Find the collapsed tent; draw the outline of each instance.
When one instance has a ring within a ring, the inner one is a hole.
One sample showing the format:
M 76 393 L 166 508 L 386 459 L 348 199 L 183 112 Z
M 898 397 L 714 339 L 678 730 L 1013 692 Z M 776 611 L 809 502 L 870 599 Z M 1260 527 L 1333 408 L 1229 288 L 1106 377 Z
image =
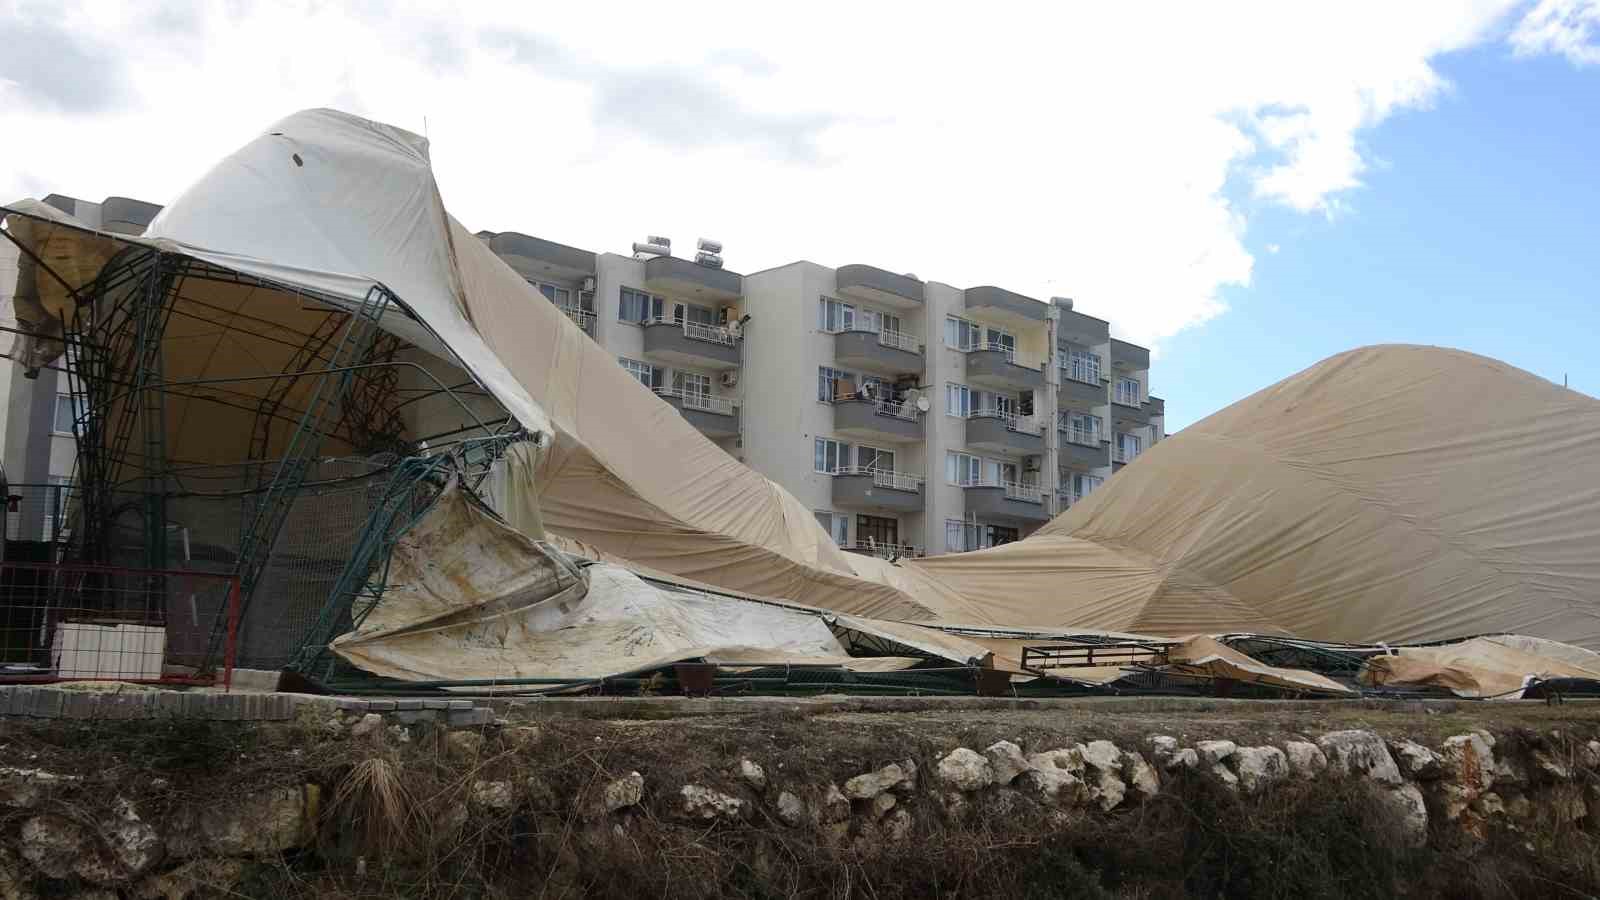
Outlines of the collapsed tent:
M 64 355 L 88 405 L 79 425 L 83 528 L 73 531 L 80 559 L 166 566 L 175 528 L 184 535 L 185 564 L 239 573 L 249 594 L 295 596 L 247 619 L 245 630 L 283 627 L 286 646 L 323 632 L 341 658 L 385 677 L 458 681 L 518 675 L 604 676 L 687 658 L 843 660 L 869 644 L 880 659 L 931 659 L 1023 673 L 1029 645 L 1190 635 L 1176 653 L 1131 665 L 1331 694 L 1347 687 L 1257 661 L 1205 636 L 1238 631 L 1353 641 L 1418 641 L 1498 630 L 1600 647 L 1594 606 L 1600 566 L 1593 549 L 1600 526 L 1600 404 L 1483 357 L 1427 347 L 1373 347 L 1338 356 L 1240 402 L 1163 442 L 1031 538 L 991 550 L 896 562 L 843 553 L 792 494 L 731 458 L 640 383 L 444 210 L 421 137 L 330 110 L 291 115 L 213 169 L 134 239 L 95 232 L 36 202 L 6 207 L 7 234 L 26 255 L 17 311 L 34 332 L 21 353 L 33 365 Z M 451 531 L 475 501 L 451 495 L 425 465 L 399 489 L 400 460 L 459 457 L 452 476 L 479 489 L 495 514 Z M 504 579 L 431 582 L 426 559 L 406 549 L 426 535 L 437 560 L 481 561 L 488 534 Z M 311 500 L 342 490 L 360 494 L 346 531 L 329 538 Z M 1127 666 L 1086 667 L 1079 681 L 1116 681 Z

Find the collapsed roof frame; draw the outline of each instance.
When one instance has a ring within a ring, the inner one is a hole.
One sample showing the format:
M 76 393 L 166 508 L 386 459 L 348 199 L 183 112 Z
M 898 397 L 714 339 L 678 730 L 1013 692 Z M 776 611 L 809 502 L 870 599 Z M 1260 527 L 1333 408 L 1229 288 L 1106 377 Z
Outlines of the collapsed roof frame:
M 169 505 L 179 497 L 236 498 L 241 504 L 237 549 L 230 570 L 242 583 L 241 619 L 247 614 L 291 507 L 305 490 L 319 485 L 309 477 L 325 446 L 367 458 L 383 458 L 391 471 L 398 461 L 486 436 L 498 447 L 530 436 L 475 379 L 470 369 L 443 341 L 418 349 L 465 374 L 464 380 L 442 378 L 427 366 L 396 355 L 415 346 L 384 327 L 387 316 L 398 315 L 432 330 L 383 284 L 374 282 L 360 304 L 240 271 L 147 241 L 124 239 L 2 206 L 0 219 L 15 216 L 28 220 L 36 247 L 62 235 L 116 249 L 91 277 L 77 283 L 8 226 L 0 231 L 21 253 L 24 268 L 46 276 L 63 290 L 55 321 L 31 321 L 19 331 L 32 347 L 31 359 L 59 357 L 73 411 L 72 428 L 77 457 L 65 559 L 159 571 L 169 568 Z M 169 438 L 181 428 L 170 409 L 204 420 L 225 412 L 236 422 L 249 421 L 244 455 L 226 460 L 188 458 Z M 231 371 L 211 377 L 175 377 L 166 368 L 179 342 L 198 337 L 214 342 L 211 353 L 232 350 Z M 439 397 L 462 416 L 448 428 L 408 435 L 403 413 Z M 216 664 L 223 638 L 220 618 L 210 637 L 204 668 Z M 278 303 L 269 319 L 247 308 L 257 293 Z M 468 400 L 488 401 L 499 415 L 481 415 Z M 272 348 L 270 353 L 250 353 L 249 345 Z M 222 482 L 220 491 L 196 483 Z M 411 387 L 402 386 L 402 373 L 410 373 Z M 478 479 L 488 470 L 479 459 Z

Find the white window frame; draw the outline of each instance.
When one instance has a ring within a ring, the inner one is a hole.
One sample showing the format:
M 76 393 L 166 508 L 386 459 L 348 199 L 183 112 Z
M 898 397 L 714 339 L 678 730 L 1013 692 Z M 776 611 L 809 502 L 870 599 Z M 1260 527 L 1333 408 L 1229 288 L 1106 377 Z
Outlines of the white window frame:
M 618 364 L 632 377 L 648 388 L 655 389 L 655 367 L 649 363 L 618 356 Z
M 824 296 L 819 299 L 819 315 L 818 326 L 819 330 L 828 333 L 835 333 L 853 330 L 855 321 L 856 307 L 844 301 Z
M 881 448 L 857 443 L 855 447 L 856 468 L 864 470 L 872 470 L 893 474 L 896 470 L 898 459 L 898 453 L 892 449 Z M 880 465 L 880 461 L 886 453 L 889 458 L 889 464 L 886 468 Z
M 958 451 L 947 451 L 945 471 L 947 483 L 957 486 L 963 486 L 982 483 L 984 460 L 980 457 Z
M 1142 439 L 1140 435 L 1128 432 L 1117 432 L 1117 449 L 1120 456 L 1126 461 L 1130 461 L 1138 456 L 1142 451 Z M 1127 452 L 1130 445 L 1133 452 Z
M 946 347 L 962 351 L 969 351 L 976 348 L 981 342 L 983 338 L 983 327 L 977 323 L 955 315 L 946 315 L 943 338 Z M 964 331 L 967 339 L 963 341 Z
M 814 516 L 820 521 L 825 515 L 830 520 L 825 529 L 840 548 L 849 546 L 849 536 L 851 517 L 847 514 L 839 513 L 829 510 L 814 510 Z
M 624 286 L 619 290 L 618 321 L 641 325 L 663 317 L 667 301 L 663 298 L 635 288 Z M 629 294 L 643 298 L 642 318 L 634 318 L 626 315 L 626 301 Z
M 55 405 L 53 409 L 52 434 L 72 436 L 74 424 L 78 411 L 77 406 L 72 395 L 59 393 L 55 397 Z M 67 416 L 66 429 L 61 428 L 63 411 Z
M 817 387 L 818 391 L 818 402 L 830 403 L 839 395 L 838 382 L 844 380 L 857 381 L 854 373 L 825 366 L 819 366 Z M 828 386 L 825 390 L 824 383 Z
M 1140 379 L 1119 376 L 1116 384 L 1114 398 L 1117 403 L 1129 406 L 1139 406 L 1142 392 L 1142 385 Z M 1131 393 L 1128 389 L 1131 384 Z
M 813 443 L 813 469 L 815 473 L 832 475 L 852 467 L 853 444 L 831 438 L 816 437 Z M 828 457 L 830 452 L 833 457 L 831 469 Z
M 946 382 L 946 416 L 964 419 L 968 418 L 972 410 L 972 391 L 968 386 L 956 383 Z
M 673 377 L 674 388 L 682 396 L 686 397 L 693 395 L 703 399 L 710 399 L 712 380 L 709 375 L 686 370 L 675 370 Z
M 1099 355 L 1091 351 L 1075 349 L 1069 349 L 1066 368 L 1070 379 L 1084 383 L 1095 384 L 1100 383 L 1102 369 Z
M 533 287 L 554 304 L 563 309 L 573 308 L 571 304 L 571 289 L 554 284 L 533 279 L 526 279 Z

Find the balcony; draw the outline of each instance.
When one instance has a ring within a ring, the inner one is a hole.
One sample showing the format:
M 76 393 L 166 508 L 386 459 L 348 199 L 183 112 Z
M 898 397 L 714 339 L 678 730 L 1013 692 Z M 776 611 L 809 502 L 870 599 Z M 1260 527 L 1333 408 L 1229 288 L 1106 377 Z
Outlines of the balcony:
M 597 318 L 595 313 L 575 307 L 558 305 L 557 308 L 568 318 L 572 321 L 591 338 L 596 337 Z
M 1143 450 L 1136 450 L 1130 451 L 1119 445 L 1114 445 L 1112 451 L 1113 470 L 1120 470 L 1120 467 L 1132 462 Z
M 968 381 L 990 389 L 1016 391 L 1040 390 L 1044 387 L 1043 369 L 1018 363 L 1015 351 L 1005 345 L 981 343 L 965 351 Z
M 909 544 L 881 544 L 871 540 L 865 542 L 853 542 L 841 549 L 848 551 L 891 561 L 904 558 L 919 558 L 925 555 L 922 549 Z
M 658 388 L 654 392 L 672 406 L 689 422 L 709 438 L 720 439 L 735 437 L 739 434 L 739 411 L 729 400 L 695 392 L 687 392 L 670 388 Z
M 1110 342 L 1111 354 L 1111 362 L 1113 369 L 1120 371 L 1144 371 L 1149 369 L 1150 359 L 1149 349 L 1113 338 Z
M 1143 405 L 1147 413 L 1151 417 L 1164 417 L 1164 399 L 1151 395 Z
M 862 398 L 856 394 L 835 398 L 832 403 L 834 411 L 834 432 L 864 441 L 884 441 L 896 443 L 918 442 L 923 439 L 923 425 L 920 412 L 912 403 Z
M 863 264 L 851 264 L 836 269 L 836 288 L 837 292 L 853 298 L 881 304 L 898 310 L 916 310 L 922 308 L 925 301 L 924 284 L 916 279 Z
M 684 321 L 680 322 L 668 319 L 654 319 L 643 324 L 643 353 L 648 359 L 683 367 L 719 369 L 737 368 L 740 363 L 738 340 L 728 329 Z
M 1127 428 L 1142 427 L 1150 424 L 1150 404 L 1146 403 L 1138 404 L 1132 404 L 1114 399 L 1110 407 L 1111 416 L 1114 424 Z
M 1110 460 L 1108 448 L 1110 441 L 1100 439 L 1099 432 L 1087 432 L 1076 429 L 1058 429 L 1059 443 L 1059 461 L 1061 465 L 1085 469 L 1102 467 L 1108 465 Z
M 1086 410 L 1105 405 L 1108 399 L 1107 380 L 1092 369 L 1081 366 L 1060 365 L 1059 369 L 1060 381 L 1058 392 L 1058 403 L 1060 407 Z
M 575 282 L 596 273 L 596 255 L 592 252 L 516 232 L 504 232 L 496 234 L 481 231 L 478 236 L 485 241 L 493 252 L 524 277 L 546 281 Z
M 1048 521 L 1049 515 L 1044 506 L 1042 491 L 1038 486 L 1011 482 L 978 482 L 962 485 L 966 503 L 966 514 L 986 520 L 1022 524 L 1030 524 Z
M 837 364 L 882 374 L 920 374 L 924 368 L 923 346 L 913 337 L 895 331 L 843 330 L 834 333 L 834 353 Z
M 649 258 L 645 263 L 644 287 L 648 290 L 674 295 L 682 299 L 696 299 L 726 304 L 738 301 L 742 294 L 742 276 L 731 271 L 700 265 L 691 261 L 669 256 Z
M 922 512 L 924 505 L 921 477 L 902 472 L 884 471 L 874 468 L 848 467 L 834 473 L 831 492 L 834 505 L 841 507 L 877 510 L 899 513 Z
M 968 447 L 1003 454 L 1036 455 L 1043 452 L 1043 437 L 1037 424 L 1029 417 L 1020 418 L 1012 414 L 988 410 L 977 410 L 968 415 L 966 429 L 966 443 Z
M 979 286 L 964 290 L 964 302 L 966 310 L 1022 328 L 1040 325 L 1047 320 L 1049 305 L 1029 297 L 993 286 Z

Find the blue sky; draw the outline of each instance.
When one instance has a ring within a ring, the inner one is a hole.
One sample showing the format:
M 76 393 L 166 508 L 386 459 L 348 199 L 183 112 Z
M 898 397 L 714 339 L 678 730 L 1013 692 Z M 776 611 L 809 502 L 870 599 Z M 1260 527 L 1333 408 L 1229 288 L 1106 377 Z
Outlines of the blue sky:
M 1256 261 L 1251 285 L 1222 290 L 1230 311 L 1165 340 L 1151 383 L 1167 401 L 1170 432 L 1339 351 L 1366 344 L 1396 342 L 1453 346 L 1499 358 L 1559 383 L 1565 373 L 1573 389 L 1600 395 L 1600 97 L 1600 66 L 1575 67 L 1562 57 L 1515 58 L 1498 43 L 1436 58 L 1434 67 L 1454 85 L 1428 108 L 1400 113 L 1361 135 L 1371 164 L 1360 188 L 1345 192 L 1332 215 L 1306 214 L 1255 202 L 1247 240 Z

